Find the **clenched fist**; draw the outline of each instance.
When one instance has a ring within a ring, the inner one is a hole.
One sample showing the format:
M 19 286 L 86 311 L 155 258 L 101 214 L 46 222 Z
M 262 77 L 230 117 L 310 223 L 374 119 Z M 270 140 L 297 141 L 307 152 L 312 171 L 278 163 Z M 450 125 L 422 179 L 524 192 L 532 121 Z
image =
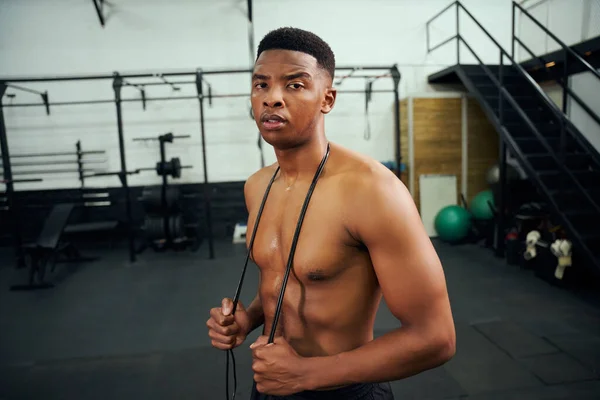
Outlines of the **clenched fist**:
M 210 309 L 210 317 L 207 322 L 208 334 L 211 339 L 211 343 L 213 347 L 223 350 L 233 349 L 243 343 L 251 328 L 251 322 L 248 314 L 242 304 L 238 302 L 234 316 L 232 315 L 233 307 L 233 301 L 228 298 L 224 298 L 220 307 Z

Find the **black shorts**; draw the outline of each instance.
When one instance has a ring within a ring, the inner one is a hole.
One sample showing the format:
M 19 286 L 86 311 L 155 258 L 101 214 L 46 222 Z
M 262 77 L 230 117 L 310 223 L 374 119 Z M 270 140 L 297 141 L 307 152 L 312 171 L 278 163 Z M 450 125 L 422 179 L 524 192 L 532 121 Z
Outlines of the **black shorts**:
M 305 391 L 291 395 L 282 397 L 261 395 L 259 393 L 258 400 L 395 400 L 389 383 L 368 383 L 366 384 L 356 384 L 343 387 L 338 389 L 317 391 Z

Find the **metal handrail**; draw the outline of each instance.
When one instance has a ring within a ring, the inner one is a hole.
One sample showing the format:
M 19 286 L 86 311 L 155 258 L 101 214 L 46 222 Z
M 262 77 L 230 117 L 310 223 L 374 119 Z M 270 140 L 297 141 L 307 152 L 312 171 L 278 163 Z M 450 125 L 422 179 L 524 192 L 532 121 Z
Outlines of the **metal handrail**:
M 546 66 L 547 62 L 546 60 L 545 60 L 540 56 L 535 55 L 531 49 L 523 42 L 517 37 L 515 35 L 514 40 L 518 42 L 521 47 L 529 53 L 531 57 L 535 59 L 541 64 L 545 66 Z M 548 66 L 544 68 L 548 69 Z
M 600 116 L 593 111 L 580 97 L 567 86 L 563 80 L 555 79 L 553 80 L 564 90 L 577 102 L 579 106 L 583 108 L 587 113 L 596 123 L 600 125 Z M 529 53 L 531 57 L 540 63 L 540 64 L 545 66 L 547 63 L 542 57 L 535 55 L 531 49 L 522 42 L 519 38 L 515 36 L 514 38 L 525 51 Z M 568 124 L 573 125 L 570 119 Z M 545 67 L 547 69 L 549 68 Z
M 464 39 L 460 34 L 459 38 L 462 42 L 478 61 L 488 76 L 499 90 L 503 96 L 510 104 L 520 117 L 524 120 L 526 124 L 540 140 L 542 144 L 549 153 L 554 153 L 553 149 L 547 142 L 544 137 L 526 113 L 522 109 L 513 97 L 498 79 L 482 61 Z M 561 169 L 569 175 L 575 182 L 576 186 L 585 193 L 587 194 L 583 187 L 572 174 L 570 170 L 564 166 L 564 164 L 560 163 L 557 157 L 554 157 Z M 592 197 L 588 198 L 592 203 L 599 213 L 600 211 L 600 205 L 596 204 Z
M 463 10 L 483 32 L 499 49 L 501 54 L 503 54 L 512 64 L 519 73 L 533 86 L 535 91 L 542 99 L 550 109 L 559 121 L 563 122 L 570 128 L 578 129 L 576 127 L 556 104 L 541 88 L 538 84 L 519 63 L 517 63 L 514 59 L 491 35 L 461 3 L 457 0 L 444 9 L 443 11 L 447 11 L 450 7 L 454 5 L 463 9 Z M 582 139 L 576 136 L 575 137 L 576 140 L 585 147 L 589 149 L 589 143 L 582 143 Z M 429 20 L 426 24 L 430 24 L 434 19 L 439 17 L 442 13 L 438 13 L 435 17 Z M 578 100 L 572 91 L 569 88 L 568 92 L 576 101 Z M 596 155 L 592 153 L 592 157 L 600 163 L 600 159 Z M 453 37 L 458 38 L 459 33 L 459 32 Z M 583 109 L 590 108 L 584 105 Z M 556 155 L 553 151 L 551 154 Z M 589 115 L 593 118 L 592 114 Z M 430 53 L 432 50 L 428 50 Z M 436 48 L 440 46 L 435 46 Z M 443 42 L 447 43 L 448 41 Z
M 478 61 L 499 91 L 509 102 L 520 116 L 521 116 L 528 126 L 539 139 L 558 166 L 559 170 L 569 176 L 576 186 L 591 204 L 593 208 L 600 212 L 600 206 L 589 194 L 564 163 L 562 163 L 554 150 L 548 143 L 511 95 L 502 84 L 476 54 L 461 35 L 458 31 L 456 35 L 458 41 L 463 43 L 475 57 Z M 538 93 L 551 108 L 554 113 L 566 123 L 570 122 L 543 90 L 539 86 L 535 80 L 527 73 L 521 65 L 516 62 L 513 58 L 489 33 L 463 5 L 459 1 L 455 1 L 452 5 L 462 8 L 467 14 L 496 45 L 500 51 L 501 57 L 501 63 L 503 56 L 507 58 L 521 75 L 532 85 Z M 451 7 L 446 7 L 445 11 Z M 440 15 L 439 13 L 436 18 Z
M 426 37 L 428 53 L 434 49 L 430 49 L 429 27 L 430 23 L 444 13 L 453 6 L 454 6 L 456 2 L 453 2 L 446 7 L 441 11 L 431 18 L 426 22 Z M 438 45 L 434 48 L 440 47 L 440 45 Z M 447 42 L 447 41 L 443 43 L 444 44 L 448 43 Z M 456 38 L 456 36 L 453 37 Z
M 433 47 L 434 48 L 429 49 L 430 52 L 440 47 L 441 47 L 450 42 L 453 40 L 457 39 L 457 36 L 455 35 L 440 43 Z
M 441 11 L 436 14 L 436 15 L 432 17 L 426 22 L 426 26 L 428 26 L 432 21 L 436 19 L 446 11 L 456 4 L 458 2 L 456 1 L 452 3 L 451 3 Z
M 533 85 L 535 89 L 538 93 L 543 99 L 553 110 L 558 116 L 564 117 L 563 113 L 549 97 L 539 86 L 535 80 L 525 71 L 523 67 L 516 62 L 511 56 L 491 35 L 459 1 L 454 2 L 465 11 L 470 17 L 481 29 L 485 33 L 488 38 L 492 40 L 494 44 L 498 47 L 501 53 L 515 66 L 517 70 L 527 81 Z
M 479 22 L 460 2 L 461 1 L 456 1 L 456 4 L 465 11 L 465 12 L 473 21 L 486 35 L 500 50 L 503 53 L 507 56 L 509 56 L 509 55 L 504 49 Z
M 592 66 L 582 57 L 570 47 L 563 42 L 546 27 L 544 26 L 531 15 L 527 10 L 517 3 L 513 1 L 513 7 L 516 7 L 523 13 L 539 27 L 548 35 L 560 45 L 564 50 L 568 52 L 574 57 L 590 71 L 596 78 L 600 79 L 600 73 Z

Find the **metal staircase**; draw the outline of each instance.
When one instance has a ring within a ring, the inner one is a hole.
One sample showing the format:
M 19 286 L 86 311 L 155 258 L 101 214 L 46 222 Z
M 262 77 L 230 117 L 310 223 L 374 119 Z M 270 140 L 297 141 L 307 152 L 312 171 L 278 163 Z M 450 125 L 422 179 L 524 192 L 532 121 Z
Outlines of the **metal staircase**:
M 462 83 L 477 100 L 501 138 L 500 199 L 498 209 L 502 210 L 507 196 L 506 189 L 506 150 L 515 157 L 545 200 L 553 214 L 554 220 L 563 226 L 574 244 L 573 253 L 587 261 L 583 264 L 591 267 L 592 272 L 600 275 L 600 154 L 570 120 L 566 114 L 567 100 L 576 101 L 600 126 L 600 117 L 571 90 L 566 83 L 570 70 L 589 71 L 600 80 L 600 74 L 579 54 L 562 42 L 519 5 L 513 2 L 513 22 L 512 55 L 507 52 L 460 2 L 455 1 L 427 22 L 427 46 L 429 52 L 456 40 L 457 64 L 429 76 L 429 83 Z M 544 92 L 528 70 L 540 71 L 555 65 L 542 57 L 536 57 L 514 33 L 516 10 L 531 19 L 562 47 L 561 60 L 562 74 L 548 73 L 563 89 L 563 109 L 559 108 Z M 485 64 L 460 31 L 460 19 L 464 16 L 472 21 L 497 47 L 499 64 L 495 65 Z M 429 43 L 429 27 L 432 21 L 455 6 L 457 34 L 432 48 Z M 530 53 L 539 65 L 531 67 L 531 60 L 527 70 L 514 59 L 514 44 L 518 44 Z M 479 63 L 472 65 L 460 64 L 461 48 L 466 48 Z M 503 216 L 500 212 L 496 248 L 499 253 L 503 253 Z

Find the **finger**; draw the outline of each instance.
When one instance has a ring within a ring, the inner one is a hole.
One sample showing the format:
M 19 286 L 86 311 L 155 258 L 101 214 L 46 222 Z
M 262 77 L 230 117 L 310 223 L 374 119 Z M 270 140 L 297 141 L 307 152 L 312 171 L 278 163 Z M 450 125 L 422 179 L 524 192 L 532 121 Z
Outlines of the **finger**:
M 274 394 L 273 392 L 273 388 L 277 386 L 277 382 L 269 380 L 264 380 L 264 379 L 259 382 L 257 382 L 257 386 L 256 387 L 257 391 L 263 394 Z
M 242 301 L 241 303 L 241 299 L 240 301 L 239 299 L 236 307 L 236 312 L 237 312 L 241 310 L 245 310 L 245 306 L 244 308 Z
M 262 358 L 261 355 L 262 353 L 258 350 L 260 350 L 260 347 L 256 347 L 252 349 L 252 358 L 256 360 Z
M 259 392 L 263 394 L 265 394 L 265 390 L 266 390 L 265 386 L 261 383 L 263 382 L 259 383 L 257 382 L 256 388 L 258 392 Z
M 238 323 L 232 323 L 234 324 L 224 326 L 220 325 L 215 321 L 213 319 L 209 319 L 211 320 L 207 321 L 207 325 L 210 329 L 215 331 L 223 335 L 228 336 L 232 336 L 237 335 L 240 331 L 240 327 L 236 324 Z
M 273 347 L 273 344 L 266 344 L 268 345 L 264 345 L 254 348 L 252 351 L 252 355 L 254 359 L 261 360 L 267 360 L 273 350 L 274 351 L 282 347 L 276 347 L 278 348 Z
M 229 298 L 225 298 L 222 300 L 221 307 L 221 308 L 223 315 L 227 316 L 231 315 L 233 308 L 233 301 Z
M 212 346 L 218 349 L 223 350 L 229 350 L 233 348 L 233 345 L 229 345 L 225 344 L 212 340 L 211 343 Z
M 287 342 L 283 336 L 278 336 L 274 338 L 273 343 L 276 344 L 287 344 Z
M 262 361 L 254 360 L 252 364 L 252 369 L 255 374 L 261 374 L 265 372 L 266 372 L 266 364 Z
M 246 337 L 241 336 L 237 335 L 239 336 L 236 336 L 236 343 L 235 345 L 236 347 L 240 345 L 244 342 L 245 338 Z
M 224 298 L 222 301 L 221 308 L 223 315 L 224 315 L 228 316 L 232 314 L 233 304 L 233 300 L 229 298 Z M 242 302 L 238 300 L 236 307 L 236 311 L 244 310 L 244 308 Z
M 250 345 L 250 349 L 253 349 L 267 344 L 268 342 L 268 337 L 264 335 L 260 335 L 255 342 Z
M 234 336 L 228 336 L 220 334 L 212 330 L 210 331 L 209 332 L 209 336 L 213 341 L 224 344 L 229 345 L 233 345 L 236 341 L 236 337 Z
M 210 314 L 212 319 L 216 321 L 218 325 L 224 326 L 231 325 L 235 320 L 233 316 L 231 315 L 226 316 L 222 312 L 221 308 L 212 308 Z
M 265 347 L 263 344 L 262 346 L 258 346 L 253 349 L 252 352 L 252 356 L 254 360 L 264 360 L 265 358 L 265 354 L 264 349 L 265 351 Z

